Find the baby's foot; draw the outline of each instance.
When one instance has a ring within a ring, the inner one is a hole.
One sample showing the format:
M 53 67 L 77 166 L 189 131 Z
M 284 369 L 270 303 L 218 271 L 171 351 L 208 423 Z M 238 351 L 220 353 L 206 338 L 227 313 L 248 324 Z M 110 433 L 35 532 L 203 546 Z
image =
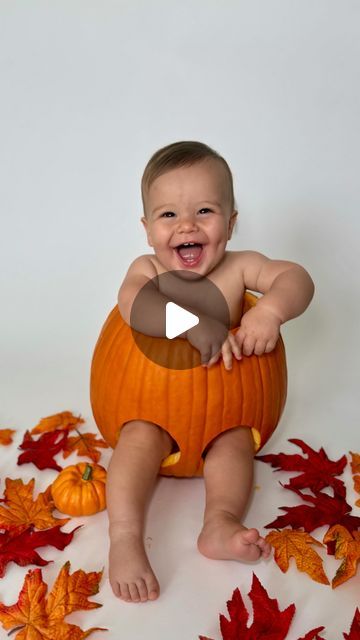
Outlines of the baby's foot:
M 111 535 L 111 539 L 109 557 L 109 578 L 111 586 L 115 595 L 127 602 L 144 602 L 157 599 L 160 592 L 159 584 L 153 572 L 147 557 L 141 536 L 131 531 L 121 531 L 117 530 L 116 533 Z
M 257 529 L 252 528 L 248 529 L 239 522 L 236 517 L 227 512 L 222 512 L 213 517 L 205 523 L 198 539 L 198 547 L 201 553 L 207 557 L 214 559 L 248 561 L 257 561 L 260 557 L 265 558 L 269 557 L 271 550 L 271 546 L 260 535 Z

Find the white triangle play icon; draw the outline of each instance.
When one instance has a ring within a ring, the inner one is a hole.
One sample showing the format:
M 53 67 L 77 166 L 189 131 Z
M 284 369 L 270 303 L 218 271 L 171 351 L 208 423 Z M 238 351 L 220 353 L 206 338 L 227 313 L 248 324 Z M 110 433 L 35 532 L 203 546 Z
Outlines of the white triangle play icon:
M 168 339 L 172 339 L 198 324 L 199 320 L 198 316 L 190 312 L 178 305 L 172 302 L 168 302 L 166 305 L 166 336 Z

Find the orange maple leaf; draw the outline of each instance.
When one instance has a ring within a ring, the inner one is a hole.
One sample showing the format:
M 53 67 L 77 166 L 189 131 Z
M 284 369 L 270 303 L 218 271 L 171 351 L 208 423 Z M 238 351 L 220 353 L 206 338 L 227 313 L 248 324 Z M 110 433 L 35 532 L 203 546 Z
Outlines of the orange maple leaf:
M 351 469 L 353 474 L 359 473 L 360 475 L 360 454 L 356 453 L 350 452 L 351 456 Z
M 10 429 L 0 429 L 0 444 L 4 445 L 8 445 L 12 443 L 13 442 L 12 435 L 17 431 Z
M 325 544 L 330 542 L 335 541 L 335 559 L 345 558 L 338 569 L 332 581 L 332 587 L 335 588 L 349 579 L 356 574 L 357 569 L 357 565 L 360 559 L 360 531 L 355 531 L 351 534 L 346 528 L 341 525 L 333 525 L 327 532 L 324 537 L 323 541 Z
M 316 551 L 312 549 L 309 545 L 316 545 L 321 547 L 324 546 L 309 534 L 301 531 L 290 529 L 284 529 L 281 531 L 271 531 L 265 538 L 275 549 L 274 558 L 280 569 L 284 572 L 288 571 L 290 558 L 294 556 L 299 571 L 306 572 L 313 580 L 323 584 L 329 584 L 329 581 L 323 569 L 322 560 Z
M 20 479 L 14 479 L 6 478 L 5 482 L 6 486 L 3 503 L 7 506 L 0 506 L 0 528 L 7 531 L 11 531 L 14 527 L 34 525 L 38 529 L 43 530 L 58 524 L 64 525 L 71 518 L 59 519 L 52 516 L 52 512 L 55 508 L 51 493 L 51 486 L 48 487 L 45 492 L 39 493 L 36 499 L 33 498 L 35 480 L 33 478 L 27 485 Z
M 356 453 L 350 452 L 351 456 L 351 469 L 353 474 L 354 488 L 356 492 L 360 494 L 360 475 L 354 475 L 356 474 L 360 474 L 360 454 Z M 360 499 L 358 499 L 355 503 L 356 506 L 360 506 Z
M 58 430 L 70 430 L 75 428 L 79 424 L 84 423 L 84 420 L 79 416 L 74 416 L 70 411 L 65 411 L 41 419 L 39 423 L 30 431 L 31 435 Z
M 81 433 L 76 429 L 78 436 L 68 437 L 66 444 L 63 450 L 63 457 L 66 458 L 73 453 L 75 450 L 79 456 L 87 456 L 96 463 L 100 460 L 101 453 L 95 449 L 98 448 L 108 448 L 109 445 L 102 439 L 97 439 L 96 434 L 90 433 Z
M 96 630 L 106 631 L 106 629 L 94 628 L 84 631 L 79 627 L 65 622 L 64 617 L 75 611 L 83 609 L 88 610 L 101 607 L 99 603 L 89 601 L 88 597 L 98 593 L 102 572 L 94 572 L 86 573 L 81 569 L 69 575 L 70 565 L 68 561 L 61 569 L 49 595 L 47 597 L 47 584 L 42 581 L 42 573 L 40 569 L 30 570 L 26 576 L 16 604 L 8 606 L 0 603 L 0 620 L 4 628 L 18 631 L 15 640 L 82 640 Z
M 353 478 L 354 485 L 354 489 L 359 495 L 360 493 L 360 475 L 354 475 Z M 356 506 L 360 506 L 360 499 L 358 499 L 355 503 Z

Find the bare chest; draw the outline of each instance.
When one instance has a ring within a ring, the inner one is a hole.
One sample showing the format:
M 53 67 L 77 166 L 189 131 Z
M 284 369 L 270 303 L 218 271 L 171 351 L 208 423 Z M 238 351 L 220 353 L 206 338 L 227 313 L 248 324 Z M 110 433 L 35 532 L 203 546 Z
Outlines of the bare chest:
M 207 277 L 220 291 L 224 297 L 228 306 L 230 322 L 230 329 L 239 326 L 242 313 L 242 305 L 244 293 L 244 284 L 241 270 L 238 263 L 237 256 L 237 252 L 228 252 L 225 256 L 221 264 L 216 267 Z M 165 271 L 162 266 L 157 260 L 152 258 L 153 263 L 159 275 Z M 170 291 L 162 291 L 169 295 Z

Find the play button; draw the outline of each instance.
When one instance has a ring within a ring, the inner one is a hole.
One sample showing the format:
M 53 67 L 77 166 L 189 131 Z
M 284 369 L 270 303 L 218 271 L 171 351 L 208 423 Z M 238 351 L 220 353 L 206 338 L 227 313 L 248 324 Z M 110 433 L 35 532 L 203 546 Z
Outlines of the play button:
M 185 270 L 165 272 L 149 280 L 140 290 L 133 301 L 130 318 L 130 325 L 135 343 L 145 356 L 160 366 L 172 369 L 189 369 L 205 363 L 219 351 L 228 334 L 230 323 L 230 315 L 227 303 L 221 291 L 210 279 Z
M 168 302 L 166 305 L 166 316 L 165 320 L 166 326 L 166 337 L 169 339 L 173 339 L 195 326 L 199 323 L 199 317 L 176 304 L 172 302 Z

